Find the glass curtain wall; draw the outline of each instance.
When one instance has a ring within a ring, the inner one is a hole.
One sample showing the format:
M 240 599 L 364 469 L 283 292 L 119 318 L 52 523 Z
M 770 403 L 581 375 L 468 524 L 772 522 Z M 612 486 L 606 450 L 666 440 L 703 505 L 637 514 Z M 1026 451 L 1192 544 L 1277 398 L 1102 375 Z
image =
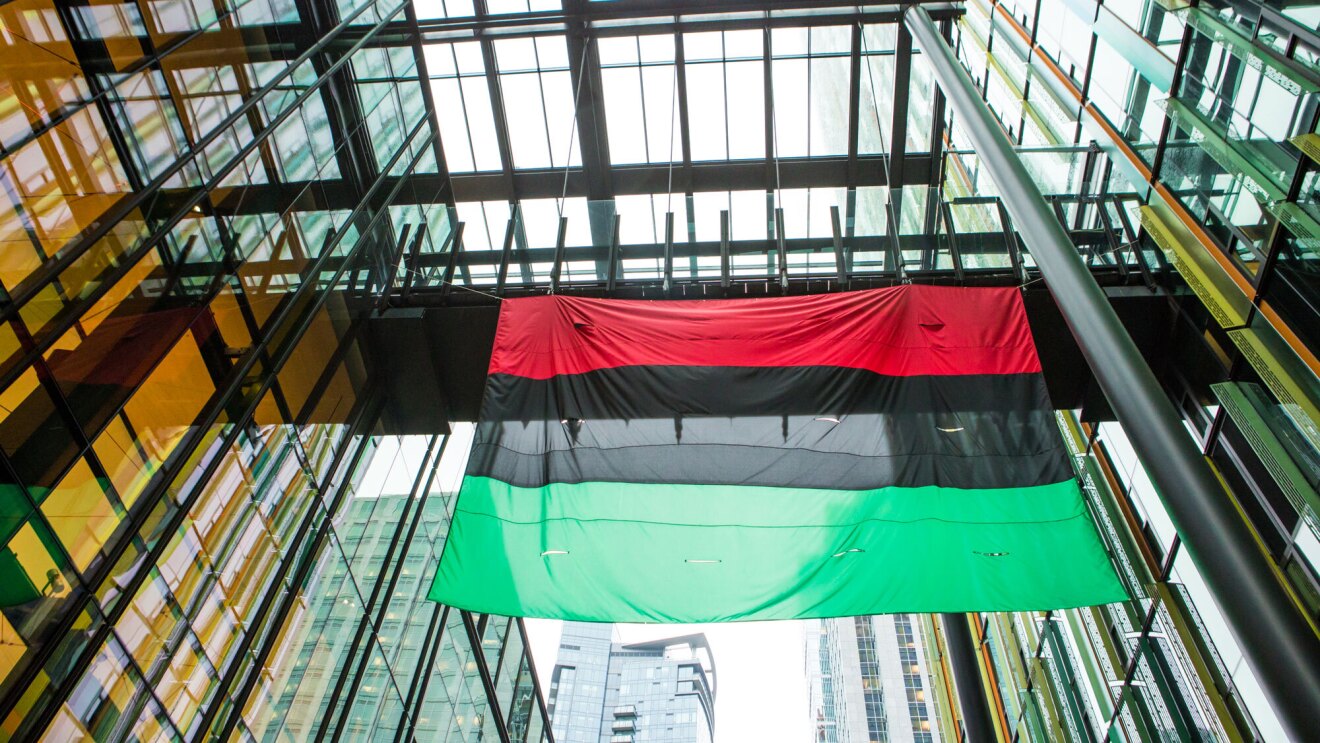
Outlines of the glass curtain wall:
M 388 261 L 409 232 L 416 254 L 440 249 L 449 229 L 432 109 L 412 46 L 372 47 L 370 39 L 411 12 L 398 0 L 347 1 L 337 5 L 247 0 L 216 4 L 76 3 L 16 0 L 0 5 L 0 576 L 0 740 L 97 740 L 300 739 L 325 735 L 470 740 L 480 737 L 540 741 L 544 724 L 519 625 L 506 618 L 462 616 L 421 599 L 447 524 L 450 481 L 405 481 L 396 491 L 372 484 L 373 472 L 440 462 L 446 436 L 400 444 L 382 435 L 356 298 L 405 277 L 388 272 Z
M 957 51 L 1008 132 L 1031 154 L 1027 164 L 1043 183 L 1070 173 L 1090 178 L 1090 167 L 1041 147 L 1080 146 L 1109 153 L 1099 193 L 1131 195 L 1117 203 L 1082 204 L 1060 219 L 1120 218 L 1140 225 L 1142 243 L 1132 246 L 1152 264 L 1167 260 L 1195 289 L 1182 302 L 1174 341 L 1183 364 L 1167 385 L 1184 412 L 1189 434 L 1201 445 L 1294 589 L 1301 611 L 1317 617 L 1316 466 L 1317 459 L 1316 310 L 1304 269 L 1315 223 L 1308 185 L 1314 178 L 1318 81 L 1316 20 L 1250 3 L 1057 3 L 1044 0 L 970 0 L 955 37 Z M 1182 551 L 1172 524 L 1120 425 L 1082 421 L 1075 411 L 1060 414 L 1097 517 L 1136 599 L 1125 605 L 1040 614 L 981 616 L 982 639 L 999 692 L 1000 724 L 1020 737 L 1099 740 L 1284 739 L 1281 728 L 1196 568 Z

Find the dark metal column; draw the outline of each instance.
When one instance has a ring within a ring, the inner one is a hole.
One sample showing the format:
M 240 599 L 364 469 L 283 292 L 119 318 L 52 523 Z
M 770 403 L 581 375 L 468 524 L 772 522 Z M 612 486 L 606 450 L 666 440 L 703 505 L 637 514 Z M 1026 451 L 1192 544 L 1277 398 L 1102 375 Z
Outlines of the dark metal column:
M 973 743 L 996 740 L 992 718 L 988 705 L 987 695 L 982 683 L 976 648 L 966 614 L 944 613 L 939 616 L 957 697 L 959 716 L 963 725 L 964 740 Z
M 1068 236 L 929 15 L 919 7 L 907 7 L 904 19 L 932 66 L 938 82 L 998 188 L 1012 218 L 1106 396 L 1145 465 L 1188 552 L 1204 576 L 1245 655 L 1292 738 L 1302 740 L 1312 738 L 1316 710 L 1320 710 L 1320 640 L 1288 596 L 1250 530 L 1183 425 L 1179 415 L 1084 265 Z

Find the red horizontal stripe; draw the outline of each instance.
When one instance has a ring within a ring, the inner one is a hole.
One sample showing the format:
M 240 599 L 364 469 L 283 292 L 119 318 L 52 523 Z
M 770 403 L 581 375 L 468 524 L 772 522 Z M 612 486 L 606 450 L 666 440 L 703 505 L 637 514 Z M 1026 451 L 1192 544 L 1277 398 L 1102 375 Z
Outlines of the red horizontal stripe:
M 906 285 L 897 287 L 826 295 L 738 300 L 609 300 L 552 295 L 503 301 L 489 372 L 540 379 L 607 368 L 644 365 L 776 367 L 799 366 L 832 366 L 861 369 L 894 376 L 1036 373 L 1041 370 L 1019 292 L 1014 288 L 970 288 Z

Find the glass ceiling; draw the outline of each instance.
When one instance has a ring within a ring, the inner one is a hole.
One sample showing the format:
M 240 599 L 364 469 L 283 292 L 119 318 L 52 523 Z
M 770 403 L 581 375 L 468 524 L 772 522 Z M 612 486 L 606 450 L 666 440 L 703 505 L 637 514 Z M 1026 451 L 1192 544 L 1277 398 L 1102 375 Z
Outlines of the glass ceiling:
M 933 175 L 943 145 L 942 121 L 933 114 L 938 93 L 907 33 L 899 33 L 897 6 L 832 8 L 786 3 L 721 12 L 699 5 L 658 8 L 647 1 L 614 3 L 493 0 L 418 0 L 416 49 L 435 109 L 440 144 L 454 196 L 440 230 L 463 222 L 462 255 L 451 275 L 455 283 L 502 284 L 499 268 L 508 245 L 510 284 L 548 281 L 563 223 L 563 247 L 609 248 L 616 226 L 620 245 L 759 243 L 762 249 L 729 256 L 729 274 L 750 277 L 774 271 L 773 240 L 832 240 L 836 210 L 842 235 L 878 239 L 892 231 L 921 232 L 931 225 L 921 195 L 903 198 L 920 202 L 906 217 L 889 204 L 890 185 L 923 190 L 939 181 Z M 664 271 L 663 257 L 654 251 L 644 257 L 621 256 L 620 278 L 655 278 Z M 719 277 L 722 259 L 679 247 L 682 276 Z M 823 248 L 786 258 L 797 272 L 828 274 L 837 269 L 833 255 Z M 604 259 L 575 260 L 565 255 L 561 264 L 568 280 L 604 278 Z M 957 6 L 934 3 L 931 9 L 949 19 L 961 13 Z M 421 272 L 419 287 L 438 279 L 438 264 Z M 858 251 L 881 263 L 883 250 Z M 399 84 L 415 72 L 400 65 Z
M 852 29 L 848 26 L 729 30 L 600 37 L 596 46 L 601 101 L 604 130 L 627 134 L 608 138 L 607 154 L 610 165 L 725 161 L 845 156 L 850 153 L 850 87 L 860 85 L 857 154 L 885 155 L 892 121 L 896 25 L 866 25 L 861 44 L 866 61 L 859 81 L 851 80 Z M 572 69 L 587 59 L 570 60 L 564 33 L 492 40 L 488 54 L 480 41 L 436 42 L 422 45 L 436 101 L 440 132 L 452 173 L 501 171 L 506 165 L 492 103 L 496 94 L 506 120 L 512 169 L 519 170 L 576 167 L 583 163 L 574 117 L 584 91 L 574 87 Z M 908 121 L 906 146 L 913 151 L 928 151 L 932 121 L 929 107 L 921 107 Z M 924 69 L 913 77 L 912 100 L 931 101 L 935 91 Z

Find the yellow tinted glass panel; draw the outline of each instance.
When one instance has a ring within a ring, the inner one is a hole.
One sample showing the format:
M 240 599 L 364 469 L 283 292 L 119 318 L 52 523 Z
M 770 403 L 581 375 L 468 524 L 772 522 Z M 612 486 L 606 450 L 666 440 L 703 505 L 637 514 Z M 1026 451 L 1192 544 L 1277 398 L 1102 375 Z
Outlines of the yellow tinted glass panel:
M 87 569 L 114 533 L 121 520 L 120 515 L 110 500 L 103 482 L 94 477 L 86 461 L 80 458 L 60 482 L 47 496 L 40 509 L 81 572 Z
M 212 380 L 192 334 L 185 334 L 151 374 L 125 407 L 124 411 L 133 430 L 137 432 L 138 444 L 147 456 L 151 466 L 155 467 L 165 460 L 190 428 L 214 391 Z
M 94 450 L 126 508 L 131 508 L 156 468 L 143 457 L 121 417 L 116 415 L 109 423 L 93 444 Z

